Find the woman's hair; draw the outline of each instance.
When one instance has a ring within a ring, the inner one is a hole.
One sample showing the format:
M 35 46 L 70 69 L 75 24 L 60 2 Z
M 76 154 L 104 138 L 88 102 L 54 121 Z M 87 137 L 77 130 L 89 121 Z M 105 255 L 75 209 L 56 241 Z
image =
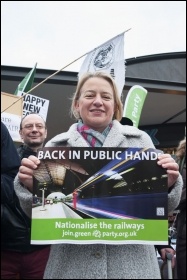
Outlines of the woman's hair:
M 186 138 L 180 141 L 178 146 L 176 150 L 176 154 L 175 152 L 177 158 L 179 159 L 183 158 L 184 154 L 185 156 L 186 148 Z
M 114 80 L 109 74 L 102 72 L 98 72 L 92 73 L 88 72 L 82 76 L 77 85 L 76 91 L 73 96 L 72 100 L 71 111 L 71 115 L 75 115 L 74 116 L 77 120 L 81 118 L 75 108 L 76 103 L 79 99 L 81 94 L 81 90 L 86 81 L 91 78 L 101 78 L 107 81 L 111 86 L 113 90 L 114 98 L 115 110 L 114 114 L 113 119 L 120 121 L 123 115 L 123 105 L 120 98 L 117 87 Z

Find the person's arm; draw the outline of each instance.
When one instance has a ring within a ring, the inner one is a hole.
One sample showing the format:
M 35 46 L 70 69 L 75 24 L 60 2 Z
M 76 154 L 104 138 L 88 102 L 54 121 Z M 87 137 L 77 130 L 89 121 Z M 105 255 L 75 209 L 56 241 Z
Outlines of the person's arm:
M 13 182 L 15 177 L 18 172 L 21 162 L 15 146 L 13 141 L 6 126 L 1 122 L 1 203 L 9 202 L 10 204 L 13 200 L 15 195 Z
M 182 177 L 179 172 L 179 167 L 175 160 L 172 158 L 170 154 L 161 154 L 158 159 L 158 164 L 166 170 L 168 177 L 168 213 L 172 212 L 177 206 L 179 203 L 181 195 L 183 184 Z
M 175 264 L 175 260 L 174 256 L 176 252 L 175 251 L 172 246 L 168 245 L 155 245 L 155 250 L 156 248 L 162 260 L 165 262 L 167 261 L 166 254 L 168 253 L 172 255 L 172 261 L 171 259 L 172 268 L 174 268 Z
M 181 194 L 183 185 L 183 182 L 182 177 L 179 172 L 179 166 L 177 163 L 170 154 L 161 154 L 159 159 L 158 157 L 158 164 L 166 170 L 168 177 L 168 213 L 169 213 L 175 210 L 178 205 L 180 201 Z M 144 143 L 144 147 L 148 147 L 155 148 L 149 135 L 143 132 L 142 133 L 142 137 L 141 141 Z
M 19 199 L 20 203 L 21 206 L 23 210 L 27 215 L 27 216 L 31 217 L 32 201 L 33 197 L 32 193 L 33 189 L 33 172 L 38 166 L 40 162 L 37 157 L 36 157 L 32 155 L 27 158 L 23 158 L 20 166 L 19 171 L 14 181 L 14 185 L 15 191 Z

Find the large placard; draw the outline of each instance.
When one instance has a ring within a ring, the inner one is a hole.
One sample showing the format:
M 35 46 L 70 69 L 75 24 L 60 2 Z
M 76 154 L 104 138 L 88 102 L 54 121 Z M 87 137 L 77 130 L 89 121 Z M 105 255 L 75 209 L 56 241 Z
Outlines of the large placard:
M 39 150 L 37 156 L 40 160 L 40 164 L 38 169 L 34 171 L 34 182 L 32 216 L 32 223 L 31 244 L 53 244 L 58 243 L 91 244 L 97 243 L 108 244 L 168 244 L 168 199 L 167 174 L 165 170 L 157 164 L 158 156 L 162 151 L 154 149 L 140 148 L 95 148 L 47 147 Z

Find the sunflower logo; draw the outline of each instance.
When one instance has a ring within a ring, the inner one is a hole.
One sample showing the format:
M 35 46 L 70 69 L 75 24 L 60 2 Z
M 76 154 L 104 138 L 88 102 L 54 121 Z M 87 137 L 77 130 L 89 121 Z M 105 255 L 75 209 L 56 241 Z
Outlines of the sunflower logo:
M 96 231 L 93 231 L 92 235 L 97 238 L 101 238 L 101 232 L 98 230 L 94 230 Z

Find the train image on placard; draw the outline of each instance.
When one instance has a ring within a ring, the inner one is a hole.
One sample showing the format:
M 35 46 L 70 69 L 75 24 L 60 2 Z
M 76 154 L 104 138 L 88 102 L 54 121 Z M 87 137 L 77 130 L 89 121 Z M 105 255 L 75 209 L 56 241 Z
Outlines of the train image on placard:
M 82 213 L 86 214 L 91 218 L 105 218 L 138 219 L 167 219 L 167 174 L 165 170 L 156 164 L 156 161 L 151 159 L 143 160 L 138 156 L 132 159 L 128 158 L 122 156 L 122 159 L 114 159 L 110 161 L 97 172 L 90 177 L 72 192 L 67 195 L 64 200 L 64 203 L 73 209 Z M 137 153 L 141 154 L 147 152 L 156 151 L 153 149 L 128 148 L 128 152 Z

